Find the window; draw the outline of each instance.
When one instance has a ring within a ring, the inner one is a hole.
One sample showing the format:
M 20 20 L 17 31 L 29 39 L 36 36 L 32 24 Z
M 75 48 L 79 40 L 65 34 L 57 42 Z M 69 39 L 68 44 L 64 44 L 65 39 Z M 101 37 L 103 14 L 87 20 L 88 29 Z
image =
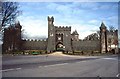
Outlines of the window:
M 58 37 L 59 42 L 61 39 L 61 37 Z
M 50 35 L 51 36 L 53 36 L 52 32 Z

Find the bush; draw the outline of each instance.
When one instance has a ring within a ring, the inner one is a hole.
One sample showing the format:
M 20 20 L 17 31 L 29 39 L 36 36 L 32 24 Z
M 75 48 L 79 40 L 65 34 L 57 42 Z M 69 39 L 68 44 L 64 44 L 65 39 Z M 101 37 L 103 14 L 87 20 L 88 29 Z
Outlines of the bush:
M 25 50 L 25 52 L 24 50 L 25 54 L 35 55 L 42 54 L 46 54 L 46 51 L 44 50 Z
M 83 55 L 84 54 L 83 51 L 73 51 L 73 54 L 76 55 Z

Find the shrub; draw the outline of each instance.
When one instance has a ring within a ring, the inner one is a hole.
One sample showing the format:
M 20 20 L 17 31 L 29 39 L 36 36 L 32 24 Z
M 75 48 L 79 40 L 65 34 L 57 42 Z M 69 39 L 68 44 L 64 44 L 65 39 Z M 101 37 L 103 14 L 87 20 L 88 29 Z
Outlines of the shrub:
M 83 51 L 75 51 L 77 50 L 73 51 L 73 54 L 76 55 L 83 55 L 84 54 Z
M 46 50 L 25 50 L 24 53 L 26 54 L 35 55 L 42 54 L 46 54 L 47 53 Z

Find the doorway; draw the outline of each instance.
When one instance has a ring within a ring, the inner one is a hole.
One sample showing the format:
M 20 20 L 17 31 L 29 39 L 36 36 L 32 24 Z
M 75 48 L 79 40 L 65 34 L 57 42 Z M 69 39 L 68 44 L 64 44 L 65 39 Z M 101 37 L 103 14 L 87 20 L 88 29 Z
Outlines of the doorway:
M 64 47 L 63 43 L 59 42 L 56 44 L 56 51 L 64 51 Z

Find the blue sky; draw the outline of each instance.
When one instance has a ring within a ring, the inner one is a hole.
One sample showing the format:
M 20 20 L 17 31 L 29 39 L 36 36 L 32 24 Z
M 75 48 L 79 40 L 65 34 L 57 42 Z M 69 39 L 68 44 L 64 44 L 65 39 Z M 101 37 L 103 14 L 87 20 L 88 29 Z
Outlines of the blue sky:
M 72 28 L 71 27 L 72 32 L 75 30 L 77 30 L 79 34 L 79 38 L 82 39 L 88 35 L 94 32 L 99 29 L 101 22 L 103 21 L 107 27 L 108 28 L 110 27 L 108 26 L 113 26 L 116 28 L 118 28 L 118 8 L 118 3 L 116 2 L 19 2 L 20 6 L 20 10 L 22 10 L 22 15 L 19 16 L 18 19 L 23 27 L 24 31 L 24 33 L 27 35 L 23 37 L 26 38 L 33 38 L 34 40 L 34 37 L 38 38 L 42 37 L 46 37 L 47 39 L 48 33 L 47 20 L 47 16 L 53 16 L 55 20 L 54 23 L 55 26 L 71 26 Z

